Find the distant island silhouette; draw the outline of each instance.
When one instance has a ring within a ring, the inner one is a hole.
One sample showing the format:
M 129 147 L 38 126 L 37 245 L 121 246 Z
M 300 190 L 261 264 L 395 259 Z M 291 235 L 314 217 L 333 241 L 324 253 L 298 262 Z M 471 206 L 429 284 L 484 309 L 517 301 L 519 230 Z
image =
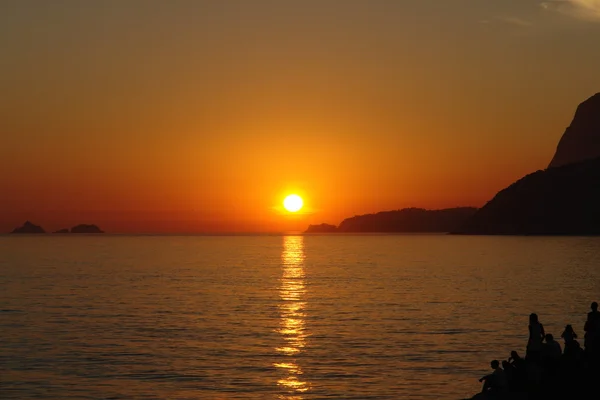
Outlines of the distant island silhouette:
M 105 233 L 98 226 L 91 224 L 80 224 L 75 226 L 70 229 L 61 229 L 52 233 L 56 234 L 98 234 Z M 34 224 L 27 220 L 22 226 L 14 229 L 10 234 L 43 234 L 47 232 L 40 226 Z
M 399 210 L 381 212 L 374 214 L 359 215 L 343 220 L 338 227 L 328 224 L 310 225 L 304 233 L 372 233 L 417 232 L 422 233 L 431 232 L 450 232 L 457 229 L 469 218 L 477 212 L 477 208 L 471 207 L 459 207 L 437 210 L 429 210 L 418 208 L 407 208 Z
M 29 221 L 26 221 L 22 226 L 14 229 L 11 233 L 12 234 L 43 234 L 47 232 L 40 226 L 34 224 Z
M 70 233 L 104 233 L 98 226 L 91 224 L 82 224 L 72 227 Z

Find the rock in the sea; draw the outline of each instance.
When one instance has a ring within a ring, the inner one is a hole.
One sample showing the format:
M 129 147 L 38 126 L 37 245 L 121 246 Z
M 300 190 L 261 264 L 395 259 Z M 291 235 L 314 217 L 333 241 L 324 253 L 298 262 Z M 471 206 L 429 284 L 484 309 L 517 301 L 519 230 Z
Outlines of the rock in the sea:
M 66 229 L 61 229 L 54 232 L 52 233 L 57 234 L 68 234 L 70 232 L 69 229 L 64 228 Z
M 40 226 L 34 224 L 29 221 L 26 221 L 23 225 L 23 226 L 16 228 L 10 233 L 15 234 L 41 234 L 46 233 L 44 229 Z
M 304 232 L 307 233 L 332 233 L 337 232 L 337 227 L 334 225 L 323 223 L 322 224 L 316 225 L 309 225 L 308 229 Z
M 92 225 L 85 224 L 81 224 L 71 228 L 71 233 L 104 233 L 98 226 L 91 224 Z
M 548 167 L 556 167 L 600 157 L 600 92 L 593 96 L 579 105 L 570 126 L 566 130 L 559 143 L 555 154 Z

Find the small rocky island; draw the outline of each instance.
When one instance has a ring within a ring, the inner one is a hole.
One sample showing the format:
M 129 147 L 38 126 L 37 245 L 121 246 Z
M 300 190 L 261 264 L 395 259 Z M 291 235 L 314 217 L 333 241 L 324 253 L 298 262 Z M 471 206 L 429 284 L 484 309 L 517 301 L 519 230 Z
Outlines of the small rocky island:
M 60 229 L 52 233 L 54 234 L 100 234 L 105 233 L 97 225 L 89 224 L 80 224 L 75 226 L 70 229 Z M 27 220 L 22 226 L 14 229 L 10 234 L 45 234 L 46 232 L 42 227 L 34 224 Z
M 29 221 L 26 221 L 22 226 L 14 229 L 11 233 L 12 234 L 43 234 L 47 232 L 40 226 L 34 224 Z
M 81 224 L 71 228 L 70 233 L 74 234 L 75 233 L 95 234 L 99 234 L 104 233 L 98 226 L 91 224 Z

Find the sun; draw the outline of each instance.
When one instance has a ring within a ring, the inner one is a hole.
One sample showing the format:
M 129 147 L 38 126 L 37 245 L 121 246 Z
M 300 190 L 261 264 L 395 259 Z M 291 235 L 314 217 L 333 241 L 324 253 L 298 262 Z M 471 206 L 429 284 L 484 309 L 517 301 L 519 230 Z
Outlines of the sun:
M 301 197 L 295 194 L 294 194 L 287 196 L 284 200 L 283 204 L 285 209 L 290 212 L 294 213 L 299 211 L 303 206 L 303 201 Z

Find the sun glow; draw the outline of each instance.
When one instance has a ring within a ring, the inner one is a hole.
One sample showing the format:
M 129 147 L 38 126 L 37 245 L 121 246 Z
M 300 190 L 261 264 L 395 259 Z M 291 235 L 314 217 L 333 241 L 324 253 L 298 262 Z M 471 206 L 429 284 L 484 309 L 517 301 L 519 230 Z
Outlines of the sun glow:
M 298 212 L 303 206 L 303 201 L 301 197 L 297 195 L 293 194 L 288 196 L 284 199 L 284 200 L 283 204 L 285 209 L 290 212 Z

